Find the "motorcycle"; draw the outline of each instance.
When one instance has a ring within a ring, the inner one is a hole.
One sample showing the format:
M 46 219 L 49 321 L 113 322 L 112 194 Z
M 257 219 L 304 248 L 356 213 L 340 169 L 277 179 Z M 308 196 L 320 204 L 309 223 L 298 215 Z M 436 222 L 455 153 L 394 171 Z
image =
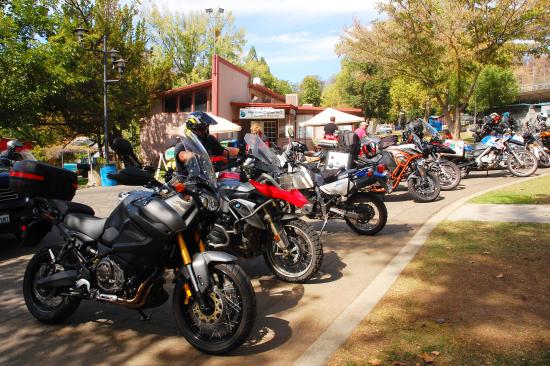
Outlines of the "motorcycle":
M 315 275 L 322 263 L 323 251 L 319 236 L 311 226 L 297 217 L 293 210 L 302 208 L 308 204 L 307 200 L 298 190 L 284 190 L 277 181 L 268 175 L 245 174 L 250 170 L 252 165 L 270 164 L 270 159 L 278 158 L 257 135 L 247 134 L 245 140 L 249 146 L 249 157 L 242 163 L 241 172 L 224 172 L 220 174 L 218 180 L 222 203 L 219 217 L 214 228 L 207 237 L 207 245 L 212 248 L 226 250 L 244 257 L 263 255 L 265 262 L 274 274 L 283 281 L 294 283 L 303 283 Z
M 489 135 L 484 137 L 480 143 L 466 147 L 462 156 L 454 157 L 447 157 L 464 170 L 464 174 L 467 175 L 471 169 L 482 170 L 486 170 L 498 168 L 504 165 L 514 176 L 526 177 L 535 173 L 537 169 L 538 165 L 536 156 L 523 148 L 524 142 L 519 136 L 495 136 Z M 513 148 L 514 145 L 519 148 Z
M 45 323 L 61 323 L 75 312 L 82 299 L 120 305 L 138 311 L 144 320 L 151 318 L 143 313 L 143 309 L 159 307 L 170 298 L 163 286 L 165 269 L 174 269 L 175 284 L 172 297 L 172 304 L 177 327 L 187 341 L 201 351 L 213 354 L 223 354 L 243 343 L 251 331 L 256 315 L 256 299 L 250 280 L 236 262 L 237 258 L 224 252 L 207 250 L 203 240 L 212 229 L 220 207 L 221 201 L 216 188 L 215 173 L 199 140 L 193 134 L 181 138 L 186 150 L 195 154 L 186 164 L 188 178 L 175 177 L 167 184 L 158 183 L 147 171 L 137 168 L 127 168 L 109 177 L 122 184 L 148 187 L 147 190 L 130 192 L 106 220 L 95 217 L 90 207 L 70 202 L 74 195 L 76 178 L 74 173 L 40 163 L 18 162 L 13 169 L 10 185 L 17 193 L 35 197 L 39 203 L 34 214 L 58 227 L 65 243 L 41 249 L 30 260 L 24 276 L 23 293 L 28 310 L 38 320 Z
M 32 199 L 14 192 L 9 185 L 9 171 L 17 161 L 27 160 L 34 161 L 36 160 L 30 151 L 26 150 L 18 151 L 24 145 L 17 140 L 12 140 L 7 143 L 7 149 L 0 154 L 0 233 L 5 234 L 12 234 L 25 246 L 37 245 L 51 229 L 51 225 L 46 222 L 33 219 L 32 214 L 34 203 Z
M 322 232 L 329 219 L 343 219 L 352 230 L 361 235 L 374 235 L 384 228 L 387 221 L 387 210 L 382 197 L 378 194 L 366 191 L 370 185 L 378 184 L 385 187 L 387 192 L 391 192 L 391 188 L 388 184 L 387 171 L 383 165 L 362 167 L 362 169 L 346 169 L 347 166 L 335 167 L 331 161 L 331 153 L 327 153 L 328 164 L 321 168 L 322 159 L 314 163 L 300 161 L 301 156 L 311 155 L 306 151 L 307 147 L 300 142 L 290 141 L 284 152 L 279 158 L 282 167 L 286 167 L 287 171 L 280 174 L 278 178 L 283 186 L 300 190 L 307 198 L 311 204 L 304 213 L 311 218 L 325 220 L 321 232 Z M 289 131 L 289 136 L 293 136 L 293 131 Z M 351 157 L 344 157 L 344 162 Z
M 400 145 L 390 146 L 380 151 L 373 157 L 363 157 L 358 160 L 368 163 L 381 164 L 387 167 L 391 174 L 389 178 L 392 190 L 396 189 L 402 181 L 406 181 L 409 193 L 415 201 L 422 202 L 427 202 L 434 201 L 439 195 L 441 188 L 438 175 L 430 169 L 430 164 L 424 157 L 423 152 L 414 144 Z M 379 186 L 375 186 L 369 190 L 373 192 L 386 192 L 386 188 Z
M 538 165 L 545 168 L 550 167 L 550 151 L 547 150 L 543 144 L 541 138 L 541 133 L 536 131 L 535 129 L 528 126 L 526 130 L 522 134 L 523 139 L 525 144 L 525 148 L 530 152 L 536 157 L 538 161 Z

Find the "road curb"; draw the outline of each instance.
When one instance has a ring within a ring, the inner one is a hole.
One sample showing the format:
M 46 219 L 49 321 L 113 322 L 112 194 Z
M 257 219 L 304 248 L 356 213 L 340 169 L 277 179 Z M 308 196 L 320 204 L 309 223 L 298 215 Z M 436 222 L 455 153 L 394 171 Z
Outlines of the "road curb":
M 477 196 L 512 185 L 549 175 L 550 173 L 518 179 L 463 197 L 435 213 L 424 223 L 418 231 L 381 272 L 377 276 L 358 296 L 305 351 L 294 363 L 295 366 L 306 366 L 325 365 L 336 350 L 341 347 L 354 330 L 386 293 L 404 269 L 414 257 L 425 242 L 433 229 L 466 202 Z

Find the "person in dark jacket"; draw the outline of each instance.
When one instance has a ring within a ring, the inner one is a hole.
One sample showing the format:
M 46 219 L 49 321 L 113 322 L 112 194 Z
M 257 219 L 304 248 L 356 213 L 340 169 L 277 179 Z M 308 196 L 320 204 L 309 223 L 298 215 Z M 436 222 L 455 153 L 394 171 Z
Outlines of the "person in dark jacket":
M 335 117 L 333 116 L 330 117 L 330 122 L 326 125 L 324 126 L 324 130 L 325 138 L 328 136 L 326 135 L 333 136 L 338 129 L 335 123 Z

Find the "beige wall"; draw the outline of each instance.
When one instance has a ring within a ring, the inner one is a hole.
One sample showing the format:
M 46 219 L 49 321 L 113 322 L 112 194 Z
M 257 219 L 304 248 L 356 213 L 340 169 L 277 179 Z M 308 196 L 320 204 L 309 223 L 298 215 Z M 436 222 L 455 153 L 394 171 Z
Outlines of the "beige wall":
M 249 102 L 249 90 L 248 86 L 249 82 L 249 77 L 228 66 L 222 62 L 220 62 L 218 68 L 218 115 L 231 121 L 234 117 L 230 102 Z
M 142 157 L 146 160 L 147 164 L 154 165 L 158 165 L 159 154 L 164 152 L 170 146 L 169 142 L 175 135 L 176 129 L 183 124 L 186 113 L 154 113 L 151 118 L 145 119 L 140 132 L 141 152 Z

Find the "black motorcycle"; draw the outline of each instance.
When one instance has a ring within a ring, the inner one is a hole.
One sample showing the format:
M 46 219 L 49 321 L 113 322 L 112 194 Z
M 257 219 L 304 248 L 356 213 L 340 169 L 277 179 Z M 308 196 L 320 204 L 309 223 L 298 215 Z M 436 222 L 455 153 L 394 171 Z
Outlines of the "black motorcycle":
M 39 163 L 24 162 L 14 165 L 11 187 L 20 194 L 32 195 L 40 203 L 35 211 L 36 216 L 57 226 L 65 242 L 38 250 L 28 265 L 24 276 L 23 291 L 27 308 L 35 318 L 46 323 L 60 323 L 74 313 L 82 299 L 121 305 L 138 311 L 146 318 L 142 310 L 160 306 L 170 297 L 163 287 L 165 269 L 174 269 L 175 284 L 172 299 L 176 324 L 183 335 L 195 348 L 207 353 L 222 354 L 240 345 L 246 340 L 256 318 L 256 303 L 254 291 L 248 277 L 236 263 L 237 258 L 223 252 L 207 251 L 203 239 L 212 228 L 220 207 L 220 198 L 217 193 L 214 171 L 200 142 L 192 133 L 181 140 L 187 150 L 196 154 L 186 164 L 188 175 L 185 180 L 178 176 L 166 185 L 154 180 L 150 173 L 138 168 L 127 168 L 110 177 L 122 184 L 147 186 L 148 190 L 130 192 L 106 220 L 95 217 L 90 207 L 70 202 L 74 194 L 76 177 L 74 173 Z
M 34 201 L 30 198 L 26 196 L 18 194 L 11 189 L 9 184 L 10 176 L 10 170 L 15 163 L 19 161 L 26 160 L 32 161 L 36 160 L 30 151 L 16 151 L 24 145 L 17 140 L 12 140 L 7 143 L 7 149 L 0 154 L 0 234 L 12 234 L 24 245 L 35 245 L 40 242 L 43 238 L 51 229 L 51 224 L 33 218 Z

